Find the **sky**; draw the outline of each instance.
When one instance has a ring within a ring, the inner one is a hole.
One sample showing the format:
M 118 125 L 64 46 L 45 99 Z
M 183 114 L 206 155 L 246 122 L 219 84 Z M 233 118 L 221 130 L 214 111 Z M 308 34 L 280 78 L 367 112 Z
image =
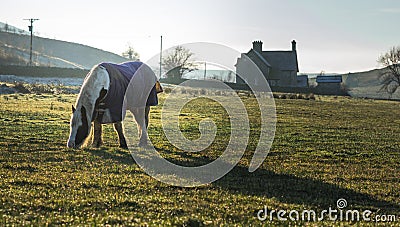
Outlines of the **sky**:
M 248 52 L 252 46 L 252 41 L 259 40 L 263 41 L 263 50 L 291 50 L 291 40 L 296 40 L 300 73 L 316 73 L 320 71 L 342 73 L 364 71 L 379 67 L 377 60 L 379 56 L 393 46 L 400 45 L 400 1 L 396 0 L 232 0 L 199 0 L 195 1 L 173 0 L 147 0 L 143 1 L 129 0 L 106 1 L 102 0 L 67 0 L 3 0 L 0 4 L 0 21 L 27 30 L 28 22 L 23 18 L 40 18 L 34 24 L 34 30 L 39 36 L 83 44 L 120 54 L 131 45 L 140 55 L 143 62 L 160 52 L 160 36 L 163 35 L 163 49 L 184 43 L 201 42 L 210 42 L 224 45 L 242 52 Z

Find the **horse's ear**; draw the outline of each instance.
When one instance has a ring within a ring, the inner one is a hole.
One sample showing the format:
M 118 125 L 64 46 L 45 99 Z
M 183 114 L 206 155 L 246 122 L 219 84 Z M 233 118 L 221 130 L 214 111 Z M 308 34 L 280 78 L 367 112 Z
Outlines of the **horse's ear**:
M 73 104 L 72 106 L 72 112 L 73 114 L 76 110 Z
M 102 89 L 100 92 L 99 98 L 97 99 L 102 100 L 105 98 L 105 97 L 107 93 L 107 90 L 103 88 Z
M 156 92 L 158 93 L 162 93 L 163 91 L 163 89 L 159 81 L 156 81 L 156 86 L 155 84 L 156 88 Z

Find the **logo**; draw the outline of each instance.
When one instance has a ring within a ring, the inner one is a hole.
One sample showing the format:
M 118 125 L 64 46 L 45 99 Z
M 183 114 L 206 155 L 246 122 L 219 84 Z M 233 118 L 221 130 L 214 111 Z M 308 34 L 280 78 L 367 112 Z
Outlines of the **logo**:
M 345 199 L 341 198 L 337 200 L 337 207 L 338 209 L 342 209 L 346 207 L 347 207 L 347 201 Z
M 333 221 L 358 221 L 381 222 L 395 222 L 399 220 L 396 215 L 392 214 L 373 214 L 372 210 L 365 209 L 367 210 L 344 209 L 347 207 L 347 200 L 343 198 L 339 198 L 336 202 L 337 209 L 330 207 L 327 209 L 318 212 L 312 209 L 308 210 L 281 210 L 269 209 L 265 206 L 257 212 L 257 219 L 261 221 L 265 221 L 267 220 L 271 221 L 275 220 L 282 221 L 305 221 L 309 222 L 326 221 L 324 220 Z

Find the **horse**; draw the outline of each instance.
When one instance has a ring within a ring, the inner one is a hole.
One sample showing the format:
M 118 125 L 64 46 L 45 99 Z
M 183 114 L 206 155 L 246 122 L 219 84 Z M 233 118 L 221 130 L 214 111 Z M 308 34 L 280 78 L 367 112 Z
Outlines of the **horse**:
M 125 117 L 126 109 L 132 113 L 137 124 L 140 138 L 138 146 L 147 146 L 148 140 L 147 130 L 149 118 L 150 106 L 154 106 L 158 104 L 157 92 L 163 92 L 156 76 L 150 67 L 143 63 L 137 61 L 135 62 L 126 62 L 121 64 L 103 63 L 94 66 L 90 71 L 85 78 L 76 101 L 75 106 L 72 104 L 72 114 L 70 122 L 70 132 L 67 144 L 68 148 L 78 148 L 83 145 L 89 136 L 93 122 L 93 137 L 92 146 L 99 147 L 102 145 L 102 124 L 108 124 L 112 123 L 119 139 L 119 146 L 124 149 L 128 148 L 123 129 L 122 121 Z

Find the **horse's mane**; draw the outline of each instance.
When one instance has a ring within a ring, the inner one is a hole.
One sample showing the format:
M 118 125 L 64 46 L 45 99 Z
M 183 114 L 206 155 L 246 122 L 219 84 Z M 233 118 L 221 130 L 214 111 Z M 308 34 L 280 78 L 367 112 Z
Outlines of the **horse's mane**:
M 88 120 L 91 120 L 91 113 L 93 113 L 95 105 L 96 100 L 99 96 L 100 91 L 105 85 L 109 85 L 109 81 L 104 81 L 104 80 L 109 78 L 107 77 L 101 76 L 101 74 L 99 74 L 100 70 L 105 70 L 102 66 L 98 65 L 95 65 L 86 76 L 83 83 L 78 96 L 76 103 L 76 107 L 78 108 L 82 106 L 86 108 L 88 115 Z

